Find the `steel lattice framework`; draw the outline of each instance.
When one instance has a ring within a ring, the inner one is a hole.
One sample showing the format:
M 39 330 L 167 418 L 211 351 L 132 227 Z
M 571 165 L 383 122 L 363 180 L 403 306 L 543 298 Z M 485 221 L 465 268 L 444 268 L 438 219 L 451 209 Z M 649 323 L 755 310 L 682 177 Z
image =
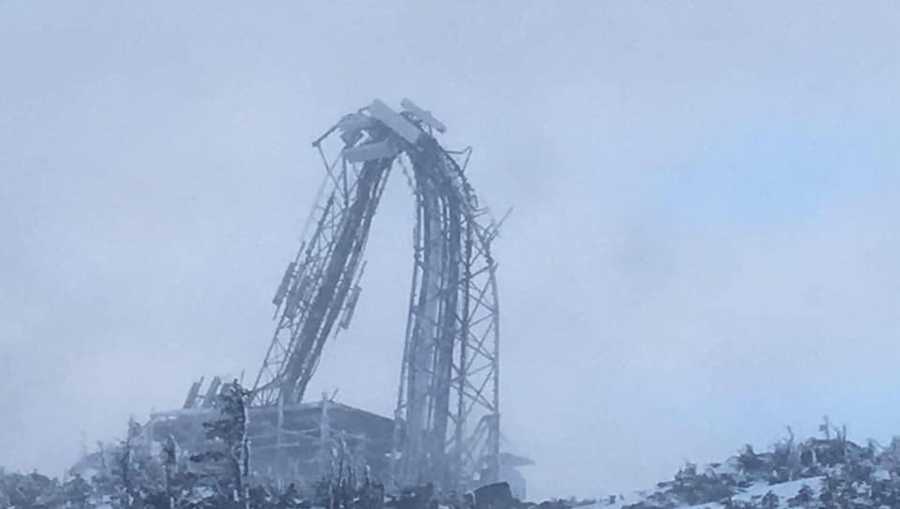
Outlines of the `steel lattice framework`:
M 495 263 L 489 249 L 498 227 L 480 206 L 465 173 L 471 150 L 452 152 L 444 149 L 434 137 L 446 128 L 428 112 L 405 99 L 399 114 L 377 99 L 368 106 L 346 116 L 314 142 L 327 172 L 303 233 L 302 245 L 286 270 L 274 298 L 276 325 L 274 336 L 254 386 L 254 405 L 300 403 L 328 338 L 348 327 L 361 292 L 360 280 L 365 268 L 363 257 L 372 221 L 391 170 L 398 166 L 405 172 L 416 197 L 417 218 L 414 235 L 414 264 L 395 421 L 392 481 L 399 486 L 430 481 L 445 489 L 462 489 L 476 482 L 495 481 L 499 470 L 499 315 Z

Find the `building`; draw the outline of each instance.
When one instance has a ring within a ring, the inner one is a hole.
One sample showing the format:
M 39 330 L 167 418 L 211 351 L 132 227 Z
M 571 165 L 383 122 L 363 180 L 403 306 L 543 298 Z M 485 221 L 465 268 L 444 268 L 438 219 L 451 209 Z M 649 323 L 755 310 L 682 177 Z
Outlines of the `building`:
M 390 454 L 393 441 L 394 423 L 392 419 L 323 398 L 318 402 L 266 407 L 250 407 L 248 414 L 248 435 L 251 445 L 251 463 L 254 476 L 276 482 L 313 482 L 339 470 L 358 476 L 366 475 L 372 480 L 386 482 L 390 471 Z M 219 410 L 212 405 L 199 406 L 152 414 L 145 431 L 150 442 L 162 443 L 171 436 L 180 449 L 189 453 L 201 452 L 206 447 L 203 423 L 219 419 Z

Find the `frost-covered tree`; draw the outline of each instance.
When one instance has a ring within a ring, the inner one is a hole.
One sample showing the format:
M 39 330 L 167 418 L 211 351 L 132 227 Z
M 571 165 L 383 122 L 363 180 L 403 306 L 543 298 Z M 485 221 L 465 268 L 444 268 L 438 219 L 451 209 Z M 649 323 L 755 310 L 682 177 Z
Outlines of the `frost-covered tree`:
M 780 498 L 771 491 L 768 491 L 763 497 L 760 502 L 760 509 L 777 509 L 780 505 Z
M 247 435 L 248 409 L 250 392 L 242 387 L 238 381 L 224 385 L 218 397 L 219 419 L 203 423 L 207 439 L 210 443 L 210 450 L 191 456 L 193 461 L 211 466 L 221 475 L 217 483 L 219 490 L 232 505 L 248 509 L 250 500 L 248 479 L 250 470 L 250 446 Z
M 809 485 L 804 484 L 795 496 L 788 499 L 788 507 L 797 507 L 803 509 L 811 508 L 815 501 L 815 493 Z

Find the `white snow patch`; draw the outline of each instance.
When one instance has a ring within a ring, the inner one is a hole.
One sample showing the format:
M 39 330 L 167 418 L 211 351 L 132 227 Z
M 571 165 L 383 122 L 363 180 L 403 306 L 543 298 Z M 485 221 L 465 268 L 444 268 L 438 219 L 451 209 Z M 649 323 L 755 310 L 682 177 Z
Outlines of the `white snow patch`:
M 771 492 L 779 498 L 779 502 L 780 507 L 788 507 L 787 500 L 796 496 L 803 486 L 808 486 L 813 491 L 813 497 L 818 498 L 824 477 L 813 477 L 771 485 L 761 482 L 755 484 L 733 496 L 732 499 L 736 501 L 749 502 L 757 502 L 763 498 L 767 493 Z M 717 503 L 709 503 L 693 506 L 684 506 L 685 509 L 723 509 L 724 505 Z

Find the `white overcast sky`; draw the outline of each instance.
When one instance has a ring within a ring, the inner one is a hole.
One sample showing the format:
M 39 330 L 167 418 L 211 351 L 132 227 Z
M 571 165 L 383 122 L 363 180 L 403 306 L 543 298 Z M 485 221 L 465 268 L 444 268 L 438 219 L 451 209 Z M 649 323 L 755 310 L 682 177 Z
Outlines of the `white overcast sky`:
M 607 2 L 53 2 L 0 0 L 0 412 L 0 465 L 60 473 L 87 444 L 120 436 L 128 417 L 179 406 L 190 383 L 201 375 L 255 373 L 272 331 L 270 300 L 323 175 L 310 142 L 336 119 L 378 97 L 394 104 L 407 95 L 448 124 L 446 146 L 475 146 L 469 178 L 496 214 L 515 207 L 495 248 L 500 265 L 504 431 L 509 449 L 537 460 L 527 471 L 533 496 L 585 495 L 647 486 L 671 474 L 684 460 L 721 460 L 749 441 L 763 448 L 791 425 L 800 433 L 812 433 L 824 413 L 849 425 L 852 437 L 886 440 L 900 431 L 900 125 L 900 6 L 894 2 Z M 353 329 L 328 348 L 310 395 L 340 387 L 339 400 L 389 414 L 398 377 L 411 255 L 412 200 L 396 174 L 375 221 L 364 288 Z

